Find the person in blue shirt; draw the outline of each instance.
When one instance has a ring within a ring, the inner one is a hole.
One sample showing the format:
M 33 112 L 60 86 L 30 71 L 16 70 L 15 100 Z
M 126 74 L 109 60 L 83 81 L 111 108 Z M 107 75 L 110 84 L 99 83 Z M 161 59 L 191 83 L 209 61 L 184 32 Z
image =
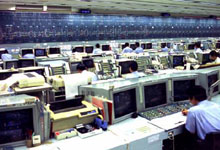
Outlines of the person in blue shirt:
M 98 42 L 95 47 L 97 47 L 93 50 L 93 54 L 102 54 L 102 49 L 100 48 L 100 44 Z
M 145 76 L 145 74 L 143 73 L 138 72 L 137 69 L 138 71 L 138 66 L 137 62 L 133 61 L 129 66 L 130 75 L 129 73 L 126 77 L 126 79 L 128 79 L 137 78 Z
M 141 47 L 139 42 L 136 42 L 135 45 L 136 45 L 136 49 L 133 51 L 137 54 L 142 53 L 144 53 L 144 51 L 142 47 Z
M 134 51 L 129 47 L 129 43 L 125 43 L 125 47 L 122 52 L 123 53 L 132 53 Z
M 194 86 L 188 90 L 189 99 L 193 106 L 188 110 L 184 110 L 181 112 L 185 115 L 187 115 L 187 118 L 185 126 L 186 130 L 190 132 L 191 134 L 195 134 L 196 135 L 198 139 L 203 140 L 201 141 L 205 140 L 207 134 L 212 133 L 216 133 L 220 132 L 220 105 L 217 104 L 213 102 L 207 100 L 206 90 L 203 87 L 199 86 Z
M 1 58 L 3 61 L 12 60 L 13 58 L 11 54 L 10 55 L 6 49 L 4 53 L 4 54 L 1 55 Z

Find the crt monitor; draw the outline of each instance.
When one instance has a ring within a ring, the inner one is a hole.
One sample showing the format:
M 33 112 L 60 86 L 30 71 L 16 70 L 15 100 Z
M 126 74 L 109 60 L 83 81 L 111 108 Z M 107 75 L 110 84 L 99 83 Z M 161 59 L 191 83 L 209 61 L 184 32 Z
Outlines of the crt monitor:
M 118 92 L 113 94 L 113 99 L 114 111 L 115 119 L 117 119 L 124 116 L 134 112 L 136 112 L 137 108 L 136 99 L 136 88 L 135 88 L 133 89 L 132 89 L 124 91 Z
M 82 62 L 88 69 L 90 68 L 94 68 L 95 67 L 94 62 L 92 58 L 88 58 L 90 59 L 83 59 Z
M 210 59 L 210 55 L 208 54 L 203 54 L 202 60 L 202 64 L 205 64 L 211 61 Z
M 167 48 L 171 48 L 171 43 L 166 43 Z
M 45 74 L 45 69 L 41 68 L 43 69 L 38 69 L 28 70 L 24 71 L 25 73 L 30 72 L 35 72 L 39 74 L 40 75 L 44 76 L 45 75 L 44 72 Z
M 123 62 L 119 62 L 119 66 L 121 67 L 121 74 L 126 74 L 130 73 L 129 67 L 130 65 L 133 61 L 121 61 Z
M 109 51 L 110 49 L 110 45 L 102 45 L 102 51 Z
M 4 61 L 4 69 L 9 69 L 13 68 L 17 69 L 19 65 L 18 64 L 18 60 L 10 60 L 8 61 Z
M 29 109 L 14 110 L 8 111 L 0 112 L 0 119 L 1 117 L 0 126 L 1 130 L 0 131 L 0 145 L 5 144 L 22 141 L 24 140 L 34 132 L 33 117 L 33 111 L 30 107 Z
M 12 76 L 14 74 L 19 72 L 2 72 L 4 73 L 0 73 L 0 80 L 4 80 Z
M 161 48 L 164 48 L 168 45 L 166 43 L 161 43 Z
M 147 43 L 146 45 L 146 49 L 152 49 L 152 43 Z
M 145 104 L 145 108 L 148 108 L 158 106 L 164 104 L 168 103 L 167 102 L 167 95 L 166 82 L 162 83 L 161 83 L 150 85 L 148 85 L 144 86 L 144 94 Z
M 85 52 L 88 53 L 93 53 L 93 51 L 94 47 L 92 46 L 86 46 L 85 48 Z
M 56 47 L 52 48 L 49 48 L 48 54 L 61 54 L 61 51 L 59 47 L 56 48 Z
M 76 73 L 77 72 L 77 68 L 78 64 L 81 64 L 81 62 L 70 62 L 70 67 L 71 73 Z
M 173 67 L 180 66 L 184 66 L 184 56 L 173 56 Z
M 188 46 L 188 50 L 194 50 L 195 44 L 189 44 Z
M 174 80 L 173 83 L 173 96 L 174 102 L 186 100 L 188 100 L 188 96 L 187 92 L 190 87 L 192 87 L 196 85 L 196 83 L 195 79 L 190 79 L 186 80 Z
M 216 48 L 219 49 L 220 49 L 220 43 L 216 43 Z
M 146 49 L 146 44 L 144 43 L 142 43 L 141 46 L 143 49 Z
M 35 66 L 35 60 L 33 59 L 19 59 L 19 68 L 20 68 L 28 67 Z
M 210 86 L 216 82 L 217 80 L 218 82 L 218 73 L 210 75 L 208 77 L 208 86 L 210 89 Z M 219 89 L 219 88 L 217 85 L 214 89 L 213 93 L 214 91 L 214 93 L 218 91 Z
M 21 52 L 22 57 L 27 54 L 33 54 L 33 49 L 22 49 Z
M 75 47 L 75 52 L 83 53 L 84 51 L 84 47 L 82 46 L 78 46 L 80 47 Z
M 136 45 L 134 44 L 130 44 L 130 48 L 134 50 L 136 49 Z
M 38 48 L 40 49 L 35 49 L 34 53 L 36 58 L 37 57 L 47 56 L 47 54 L 46 49 L 42 49 Z

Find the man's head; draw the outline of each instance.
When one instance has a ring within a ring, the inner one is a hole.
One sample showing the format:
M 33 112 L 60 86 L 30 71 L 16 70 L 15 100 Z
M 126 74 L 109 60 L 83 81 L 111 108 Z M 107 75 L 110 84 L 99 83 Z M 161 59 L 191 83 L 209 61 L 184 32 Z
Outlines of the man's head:
M 196 105 L 200 102 L 207 99 L 206 91 L 203 87 L 199 86 L 194 86 L 188 89 L 188 95 L 190 102 L 194 105 Z
M 138 42 L 135 43 L 136 47 L 140 47 L 140 43 Z
M 129 65 L 129 70 L 131 73 L 137 71 L 138 67 L 138 66 L 137 62 L 134 61 L 130 63 L 132 64 Z
M 125 43 L 125 47 L 129 47 L 129 43 Z
M 85 70 L 86 70 L 86 66 L 83 64 L 78 64 L 76 69 L 78 69 L 76 70 L 80 73 Z
M 196 50 L 197 48 L 201 48 L 201 43 L 200 42 L 196 42 L 195 45 Z
M 215 59 L 220 55 L 215 51 L 214 50 L 209 53 L 211 61 L 212 60 L 213 61 L 217 60 Z
M 98 42 L 96 45 L 96 48 L 100 48 L 100 44 Z

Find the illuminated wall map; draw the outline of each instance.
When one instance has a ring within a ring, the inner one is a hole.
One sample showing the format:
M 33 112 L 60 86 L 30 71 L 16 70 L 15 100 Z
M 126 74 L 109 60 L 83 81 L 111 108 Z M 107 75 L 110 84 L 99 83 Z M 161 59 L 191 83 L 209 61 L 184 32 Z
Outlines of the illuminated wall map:
M 13 43 L 52 42 L 82 41 L 101 40 L 135 39 L 165 38 L 194 37 L 220 37 L 220 21 L 211 19 L 193 19 L 173 18 L 151 17 L 123 16 L 97 15 L 78 15 L 62 14 L 40 13 L 26 13 L 4 12 L 0 12 L 0 44 Z

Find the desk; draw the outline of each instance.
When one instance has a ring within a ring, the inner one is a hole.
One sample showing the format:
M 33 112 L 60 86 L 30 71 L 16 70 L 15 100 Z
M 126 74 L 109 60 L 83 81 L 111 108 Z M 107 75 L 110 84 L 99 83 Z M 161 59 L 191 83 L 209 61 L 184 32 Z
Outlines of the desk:
M 123 139 L 115 135 L 111 132 L 110 131 L 106 131 L 101 134 L 90 137 L 83 139 L 82 139 L 79 137 L 78 136 L 63 140 L 58 141 L 54 139 L 53 139 L 51 144 L 44 144 L 40 146 L 31 148 L 29 150 L 71 150 L 127 150 L 127 145 L 128 143 Z M 18 148 L 14 148 L 14 150 L 23 150 L 28 149 L 25 147 L 16 147 Z
M 44 100 L 44 102 L 49 103 L 49 90 L 53 89 L 52 88 L 52 86 L 46 83 L 42 86 L 35 87 L 21 88 L 15 87 L 14 90 L 15 94 L 24 94 L 37 93 L 41 93 L 40 95 L 39 96 L 40 100 Z M 46 92 L 44 93 L 41 92 Z M 35 94 L 34 96 L 36 96 Z

